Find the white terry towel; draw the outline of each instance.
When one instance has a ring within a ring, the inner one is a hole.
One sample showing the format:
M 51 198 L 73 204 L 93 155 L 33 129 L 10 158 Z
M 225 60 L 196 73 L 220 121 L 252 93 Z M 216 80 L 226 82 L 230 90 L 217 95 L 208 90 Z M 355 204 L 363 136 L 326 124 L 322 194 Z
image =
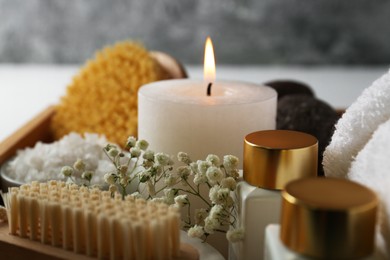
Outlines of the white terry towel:
M 379 125 L 390 118 L 390 71 L 378 79 L 368 88 L 364 90 L 357 100 L 348 108 L 342 117 L 337 123 L 335 132 L 329 145 L 326 149 L 324 153 L 323 163 L 325 175 L 333 177 L 345 177 L 350 167 L 352 160 L 365 145 Z
M 390 120 L 380 125 L 366 145 L 358 154 L 355 160 L 351 165 L 351 167 L 347 177 L 352 180 L 360 183 L 372 189 L 378 196 L 380 200 L 380 209 L 378 221 L 376 243 L 380 252 L 389 256 L 390 250 Z

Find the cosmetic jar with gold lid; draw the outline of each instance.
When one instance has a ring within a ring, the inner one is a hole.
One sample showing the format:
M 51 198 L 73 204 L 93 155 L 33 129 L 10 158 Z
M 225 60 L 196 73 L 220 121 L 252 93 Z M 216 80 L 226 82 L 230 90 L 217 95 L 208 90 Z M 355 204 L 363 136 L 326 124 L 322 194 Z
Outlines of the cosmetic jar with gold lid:
M 248 134 L 244 139 L 243 181 L 239 182 L 235 194 L 235 202 L 237 206 L 237 224 L 245 230 L 244 241 L 236 243 L 231 243 L 229 249 L 229 259 L 263 259 L 264 239 L 264 231 L 266 226 L 271 223 L 279 223 L 281 200 L 281 196 L 280 192 L 289 181 L 302 178 L 317 176 L 318 152 L 318 140 L 313 136 L 302 132 L 286 130 L 265 130 Z
M 378 204 L 378 200 L 376 194 L 367 188 L 354 182 L 342 179 L 326 178 L 312 178 L 289 183 L 282 192 L 282 205 L 281 228 L 280 238 L 287 247 L 298 253 L 314 257 L 320 257 L 330 259 L 336 258 L 341 259 L 355 259 L 367 256 L 373 253 L 376 216 Z
M 268 260 L 275 259 L 376 259 L 371 257 L 374 252 L 374 246 L 375 228 L 378 204 L 378 199 L 375 193 L 369 189 L 357 183 L 345 179 L 325 178 L 308 178 L 294 181 L 289 183 L 282 192 L 282 207 L 280 232 L 274 234 L 275 241 L 280 240 L 282 246 L 277 248 L 270 238 L 268 227 L 266 237 L 266 251 Z M 283 257 L 280 252 L 285 252 Z M 287 249 L 283 251 L 283 245 Z
M 245 137 L 244 151 L 243 178 L 247 183 L 261 188 L 281 190 L 289 181 L 305 177 L 309 177 L 317 174 L 318 154 L 318 140 L 313 136 L 302 132 L 286 130 L 268 130 L 256 132 L 249 134 Z

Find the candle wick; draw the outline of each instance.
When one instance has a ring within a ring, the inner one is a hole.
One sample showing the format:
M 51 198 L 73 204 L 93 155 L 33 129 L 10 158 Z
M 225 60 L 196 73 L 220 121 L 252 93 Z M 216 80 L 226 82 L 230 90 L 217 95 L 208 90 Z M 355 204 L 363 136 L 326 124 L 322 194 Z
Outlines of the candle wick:
M 211 92 L 212 82 L 210 82 L 207 87 L 207 96 L 211 96 Z

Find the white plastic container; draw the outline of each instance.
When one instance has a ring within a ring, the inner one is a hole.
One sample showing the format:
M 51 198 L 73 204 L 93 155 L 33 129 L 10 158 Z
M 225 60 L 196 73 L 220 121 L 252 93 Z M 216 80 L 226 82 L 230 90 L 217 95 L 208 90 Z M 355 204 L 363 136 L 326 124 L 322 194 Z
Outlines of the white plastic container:
M 318 143 L 316 138 L 310 135 L 301 132 L 282 130 L 269 130 L 251 133 L 245 137 L 243 169 L 243 181 L 239 182 L 235 195 L 235 202 L 237 206 L 236 218 L 237 220 L 236 226 L 244 227 L 245 233 L 243 242 L 230 243 L 229 248 L 229 260 L 241 259 L 243 260 L 250 259 L 263 259 L 264 237 L 264 232 L 267 225 L 271 223 L 279 223 L 280 210 L 281 204 L 281 196 L 280 191 L 289 181 L 305 177 L 316 176 L 317 172 Z

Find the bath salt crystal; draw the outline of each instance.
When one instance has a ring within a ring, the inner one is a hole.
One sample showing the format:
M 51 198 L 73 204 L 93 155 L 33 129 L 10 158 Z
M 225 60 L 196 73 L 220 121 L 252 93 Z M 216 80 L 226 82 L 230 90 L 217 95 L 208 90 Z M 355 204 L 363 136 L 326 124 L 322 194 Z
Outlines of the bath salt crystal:
M 73 166 L 74 162 L 79 159 L 83 160 L 86 165 L 86 170 L 94 171 L 95 173 L 91 181 L 91 185 L 98 184 L 104 184 L 104 174 L 115 169 L 113 164 L 105 154 L 103 148 L 109 143 L 105 137 L 101 135 L 89 133 L 82 135 L 75 133 L 70 133 L 58 141 L 48 144 L 39 142 L 32 148 L 27 148 L 23 150 L 19 150 L 16 157 L 10 161 L 5 170 L 6 175 L 17 182 L 24 183 L 35 181 L 45 181 L 53 179 L 59 180 L 63 180 L 64 176 L 60 173 L 63 166 Z M 82 173 L 75 171 L 74 174 L 76 178 L 80 178 Z

